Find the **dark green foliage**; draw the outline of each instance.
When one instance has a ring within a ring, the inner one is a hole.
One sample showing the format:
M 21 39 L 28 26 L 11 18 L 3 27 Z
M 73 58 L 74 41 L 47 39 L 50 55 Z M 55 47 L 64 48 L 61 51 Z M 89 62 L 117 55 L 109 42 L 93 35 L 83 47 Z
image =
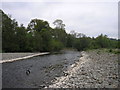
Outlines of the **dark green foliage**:
M 107 48 L 111 46 L 110 43 L 110 39 L 106 37 L 108 36 L 102 34 L 96 38 L 96 42 L 99 47 L 102 48 Z
M 50 51 L 51 49 L 50 45 L 52 38 L 50 31 L 51 30 L 43 29 L 42 29 L 40 33 L 40 35 L 42 39 L 42 43 L 41 44 L 43 45 L 42 49 L 43 47 L 43 51 Z
M 53 51 L 57 51 L 61 50 L 64 46 L 63 47 L 63 43 L 61 43 L 61 42 L 56 40 L 52 40 L 50 44 L 51 48 L 50 46 L 52 52 Z
M 88 37 L 81 37 L 83 38 L 78 38 L 76 39 L 74 47 L 78 49 L 79 51 L 84 50 L 85 50 L 89 47 L 90 43 L 90 41 Z
M 73 49 L 75 42 L 75 38 L 70 34 L 67 35 L 67 40 L 66 47 L 72 47 Z
M 2 12 L 2 42 L 3 40 L 2 45 L 2 50 L 6 52 L 10 51 L 9 52 L 15 51 L 20 47 L 14 42 L 16 41 L 15 37 L 16 35 L 15 34 L 15 30 L 17 27 L 17 22 L 15 20 L 11 20 L 11 18 L 7 16 L 7 15 Z
M 64 46 L 66 46 L 67 40 L 67 32 L 66 34 L 65 30 L 61 29 L 56 29 L 56 28 L 52 30 L 52 38 L 59 41 L 60 42 L 62 42 Z
M 109 52 L 112 52 L 112 49 L 109 49 Z
M 37 19 L 34 19 L 29 22 L 31 23 L 29 23 L 27 28 L 29 29 L 27 30 L 32 32 L 33 31 L 38 31 L 39 32 L 43 29 L 48 29 L 49 27 L 49 23 L 46 21 L 41 20 Z
M 54 21 L 55 28 L 51 28 L 48 23 L 49 22 L 38 19 L 32 19 L 28 25 L 28 26 L 26 29 L 22 24 L 19 27 L 15 19 L 13 19 L 13 20 L 1 11 L 2 15 L 2 51 L 5 52 L 47 52 L 45 51 L 54 52 L 59 51 L 64 48 L 74 48 L 80 51 L 83 50 L 91 49 L 104 48 L 108 48 L 110 49 L 109 52 L 113 52 L 112 49 L 115 48 L 120 48 L 120 44 L 119 40 L 114 39 L 110 39 L 105 35 L 102 34 L 95 38 L 91 38 L 81 33 L 76 33 L 73 31 L 72 30 L 71 34 L 67 34 L 65 30 L 65 25 L 62 20 L 58 19 Z
M 27 34 L 25 27 L 22 25 L 21 26 L 16 28 L 15 31 L 15 39 L 14 43 L 19 47 L 15 49 L 17 50 L 15 51 L 22 51 L 20 52 L 26 51 L 27 45 L 26 47 L 27 43 L 26 41 L 27 41 L 26 33 Z
M 109 50 L 105 50 L 110 53 L 119 54 L 120 52 L 120 50 L 118 49 L 107 49 Z

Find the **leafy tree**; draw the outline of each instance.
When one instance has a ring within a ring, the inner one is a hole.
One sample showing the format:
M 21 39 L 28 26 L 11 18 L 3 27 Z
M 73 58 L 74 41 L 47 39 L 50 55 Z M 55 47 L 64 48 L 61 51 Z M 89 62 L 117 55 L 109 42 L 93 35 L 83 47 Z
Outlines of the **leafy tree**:
M 43 39 L 40 33 L 41 32 L 35 32 L 35 36 L 33 36 L 34 41 L 33 45 L 34 47 L 34 51 L 39 51 L 37 52 L 43 51 L 43 45 L 44 47 Z
M 91 49 L 98 49 L 99 47 L 98 43 L 97 45 L 96 42 L 96 41 L 91 39 L 90 43 L 88 48 Z
M 96 42 L 100 48 L 106 48 L 110 47 L 110 41 L 107 37 L 107 35 L 104 35 L 103 34 L 99 35 L 96 39 Z
M 75 49 L 76 47 L 78 51 L 85 50 L 89 47 L 90 43 L 90 38 L 88 37 L 83 37 L 81 38 L 77 38 L 75 44 Z
M 56 27 L 58 29 L 63 29 L 64 31 L 65 27 L 64 29 L 65 25 L 64 23 L 63 25 L 63 21 L 59 19 L 55 20 L 53 23 Z
M 39 32 L 43 29 L 48 29 L 49 27 L 49 23 L 46 21 L 45 21 L 38 19 L 34 19 L 29 22 L 31 23 L 29 23 L 27 28 L 29 32 L 39 31 L 37 32 Z
M 74 48 L 73 47 L 75 42 L 75 37 L 74 37 L 70 34 L 68 34 L 67 37 L 67 45 L 65 46 L 70 47 Z
M 13 20 L 5 14 L 3 13 L 5 12 L 1 11 L 2 13 L 2 50 L 5 52 L 9 52 L 16 51 L 17 47 L 18 49 L 18 45 L 16 45 L 14 41 L 15 41 L 15 30 L 17 27 L 18 26 L 16 21 L 14 20 L 16 19 Z
M 63 48 L 63 44 L 59 41 L 56 40 L 52 40 L 50 44 L 51 48 L 51 51 L 59 51 Z
M 50 48 L 50 42 L 52 38 L 50 31 L 51 30 L 42 29 L 41 34 L 41 36 L 43 41 L 42 45 L 43 43 L 43 51 L 50 51 L 51 46 Z
M 70 32 L 70 33 L 73 37 L 78 38 L 86 37 L 86 35 L 82 33 L 77 33 L 73 30 L 71 31 Z
M 50 27 L 48 22 L 43 20 L 37 19 L 32 19 L 28 25 L 28 26 L 29 27 L 25 28 L 22 23 L 21 26 L 18 26 L 17 22 L 15 19 L 11 19 L 11 17 L 7 15 L 1 10 L 0 11 L 2 14 L 2 26 L 0 24 L 0 27 L 2 27 L 2 49 L 5 52 L 39 52 L 43 51 L 44 52 L 48 51 L 50 52 L 55 51 L 59 51 L 64 48 L 67 47 L 71 48 L 75 48 L 80 51 L 83 50 L 89 49 L 104 48 L 120 48 L 120 40 L 112 39 L 107 37 L 107 35 L 104 35 L 102 34 L 95 38 L 92 38 L 88 37 L 84 34 L 80 33 L 76 33 L 75 31 L 71 31 L 70 34 L 67 34 L 65 30 L 65 24 L 63 24 L 63 21 L 59 19 L 56 20 L 52 23 L 57 27 L 53 28 Z
M 32 33 L 27 33 L 26 37 L 27 39 L 26 43 L 27 43 L 26 51 L 30 52 L 34 52 L 35 50 L 35 39 Z M 37 45 L 36 44 L 36 46 L 37 46 Z
M 110 48 L 119 48 L 119 44 L 118 46 L 119 43 L 119 40 L 110 38 Z
M 67 34 L 65 30 L 65 24 L 63 24 L 63 21 L 59 19 L 56 20 L 52 23 L 57 27 L 53 29 L 52 30 L 52 38 L 59 41 L 59 42 L 63 43 L 64 46 L 66 46 L 67 42 Z
M 22 23 L 21 26 L 16 28 L 15 33 L 15 38 L 16 36 L 14 43 L 15 41 L 16 45 L 20 46 L 18 48 L 18 50 L 16 48 L 16 52 L 17 51 L 23 51 L 21 52 L 26 51 L 27 45 L 26 40 L 27 42 L 27 37 L 26 36 L 27 32 L 24 26 L 23 25 Z
M 31 37 L 35 38 L 34 39 L 34 41 L 32 45 L 34 46 L 34 49 L 33 50 L 37 51 L 35 50 L 40 51 L 49 51 L 49 47 L 48 49 L 49 45 L 49 42 L 51 38 L 50 31 L 49 33 L 50 29 L 49 24 L 47 21 L 40 20 L 38 19 L 35 19 L 31 20 L 30 24 L 29 22 L 27 29 L 29 34 L 30 33 L 33 35 Z

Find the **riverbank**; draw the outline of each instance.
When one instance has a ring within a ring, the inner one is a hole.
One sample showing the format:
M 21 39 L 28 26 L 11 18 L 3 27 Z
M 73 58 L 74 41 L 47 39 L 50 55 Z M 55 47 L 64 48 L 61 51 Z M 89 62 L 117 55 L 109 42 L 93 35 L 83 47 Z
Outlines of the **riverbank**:
M 92 51 L 82 52 L 82 57 L 74 64 L 72 64 L 70 68 L 66 71 L 65 70 L 66 76 L 57 77 L 56 79 L 52 81 L 54 83 L 51 85 L 48 86 L 50 87 L 44 87 L 47 88 L 117 88 L 118 86 L 118 56 L 117 54 L 109 53 L 105 51 L 101 50 L 94 50 Z
M 33 57 L 38 56 L 45 55 L 49 54 L 49 52 L 45 52 L 43 53 L 2 53 L 2 61 L 1 59 L 0 63 L 11 62 L 19 60 L 27 59 Z

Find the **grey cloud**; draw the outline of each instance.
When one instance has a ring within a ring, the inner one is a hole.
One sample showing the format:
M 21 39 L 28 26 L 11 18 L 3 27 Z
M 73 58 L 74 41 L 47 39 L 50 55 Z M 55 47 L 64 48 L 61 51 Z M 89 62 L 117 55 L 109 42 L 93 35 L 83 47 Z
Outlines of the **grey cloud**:
M 25 24 L 26 27 L 28 23 L 29 23 L 31 19 L 36 18 L 42 19 L 48 21 L 52 27 L 54 27 L 53 26 L 52 22 L 56 19 L 62 19 L 66 25 L 66 28 L 67 32 L 71 32 L 69 31 L 74 30 L 77 32 L 84 33 L 89 36 L 96 36 L 102 33 L 105 34 L 109 35 L 111 37 L 115 37 L 117 38 L 118 29 L 117 28 L 118 18 L 117 14 L 118 16 L 117 8 L 118 10 L 117 2 L 103 2 L 99 3 L 91 2 L 77 3 L 63 2 L 65 1 L 59 2 L 43 2 L 45 1 L 37 3 L 39 2 L 34 3 L 26 2 L 18 3 L 20 2 L 14 3 L 8 3 L 10 2 L 3 3 L 3 10 L 7 13 L 11 14 L 19 23 L 21 23 Z

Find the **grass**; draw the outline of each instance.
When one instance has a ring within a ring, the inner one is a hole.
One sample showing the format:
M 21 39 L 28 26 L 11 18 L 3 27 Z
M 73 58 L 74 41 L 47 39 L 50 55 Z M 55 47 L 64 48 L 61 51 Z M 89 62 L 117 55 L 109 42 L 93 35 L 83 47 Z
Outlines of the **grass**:
M 110 49 L 106 52 L 117 54 L 120 54 L 120 50 L 118 49 Z
M 109 48 L 111 49 L 106 48 L 103 48 L 99 49 L 91 49 L 85 50 L 89 52 L 90 51 L 96 51 L 97 54 L 103 53 L 104 52 L 116 54 L 120 54 L 120 49 L 115 49 Z

